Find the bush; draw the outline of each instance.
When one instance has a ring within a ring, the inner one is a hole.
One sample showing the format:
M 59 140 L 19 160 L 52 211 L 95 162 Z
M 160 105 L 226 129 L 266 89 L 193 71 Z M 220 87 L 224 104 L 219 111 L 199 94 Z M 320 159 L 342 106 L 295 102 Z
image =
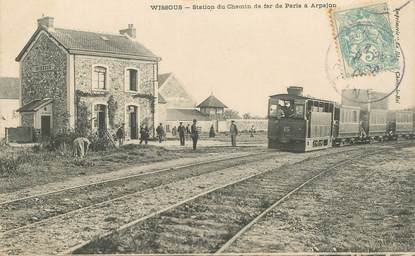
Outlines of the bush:
M 58 133 L 54 135 L 53 135 L 46 140 L 42 142 L 42 148 L 44 148 L 50 151 L 55 151 L 57 150 L 66 151 L 69 144 L 69 149 L 70 147 L 71 149 L 73 140 L 79 136 L 77 133 L 73 132 L 61 132 L 63 133 Z
M 95 151 L 107 151 L 113 148 L 114 148 L 114 146 L 108 137 L 104 136 L 101 136 L 98 132 L 88 136 L 88 140 L 89 139 L 91 143 L 90 148 L 90 150 Z

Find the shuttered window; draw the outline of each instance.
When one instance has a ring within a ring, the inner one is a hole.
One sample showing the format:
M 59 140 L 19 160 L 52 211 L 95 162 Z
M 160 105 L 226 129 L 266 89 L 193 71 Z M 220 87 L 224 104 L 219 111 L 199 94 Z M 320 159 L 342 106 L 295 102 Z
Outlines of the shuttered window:
M 99 66 L 95 66 L 93 72 L 92 82 L 94 90 L 95 89 L 100 89 L 104 90 L 107 89 L 107 84 L 106 78 L 107 74 L 107 70 L 105 67 Z

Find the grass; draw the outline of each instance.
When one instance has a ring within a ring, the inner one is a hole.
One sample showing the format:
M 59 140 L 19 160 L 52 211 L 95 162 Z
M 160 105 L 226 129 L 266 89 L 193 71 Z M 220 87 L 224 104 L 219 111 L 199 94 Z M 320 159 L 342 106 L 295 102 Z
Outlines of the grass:
M 4 146 L 0 147 L 0 193 L 5 193 L 28 187 L 59 181 L 76 176 L 107 172 L 123 168 L 129 166 L 173 159 L 181 157 L 178 152 L 168 150 L 161 147 L 146 145 L 134 145 L 130 144 L 124 146 L 119 149 L 113 149 L 108 151 L 94 152 L 89 152 L 87 157 L 83 159 L 73 157 L 70 150 L 65 152 L 55 151 L 50 151 L 39 149 L 31 149 L 13 148 Z

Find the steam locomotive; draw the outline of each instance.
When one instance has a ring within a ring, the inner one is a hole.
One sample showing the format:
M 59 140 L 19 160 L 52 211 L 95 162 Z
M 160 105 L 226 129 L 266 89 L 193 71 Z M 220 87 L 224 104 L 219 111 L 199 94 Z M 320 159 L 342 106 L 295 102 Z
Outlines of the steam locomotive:
M 283 150 L 297 152 L 304 152 L 328 148 L 347 144 L 364 143 L 369 143 L 375 141 L 392 140 L 401 137 L 413 138 L 415 133 L 415 112 L 408 110 L 388 110 L 387 107 L 381 108 L 362 107 L 359 103 L 354 106 L 342 105 L 331 101 L 302 96 L 302 87 L 298 87 L 292 86 L 287 89 L 289 93 L 273 95 L 269 97 L 268 112 L 268 147 Z

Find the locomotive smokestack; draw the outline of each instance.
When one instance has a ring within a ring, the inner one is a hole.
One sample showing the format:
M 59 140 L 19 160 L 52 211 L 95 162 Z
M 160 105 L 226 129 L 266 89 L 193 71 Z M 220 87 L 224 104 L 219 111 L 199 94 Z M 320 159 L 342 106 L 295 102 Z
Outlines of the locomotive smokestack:
M 291 95 L 302 96 L 303 94 L 303 87 L 295 86 L 291 86 L 287 88 L 287 91 L 289 95 Z

